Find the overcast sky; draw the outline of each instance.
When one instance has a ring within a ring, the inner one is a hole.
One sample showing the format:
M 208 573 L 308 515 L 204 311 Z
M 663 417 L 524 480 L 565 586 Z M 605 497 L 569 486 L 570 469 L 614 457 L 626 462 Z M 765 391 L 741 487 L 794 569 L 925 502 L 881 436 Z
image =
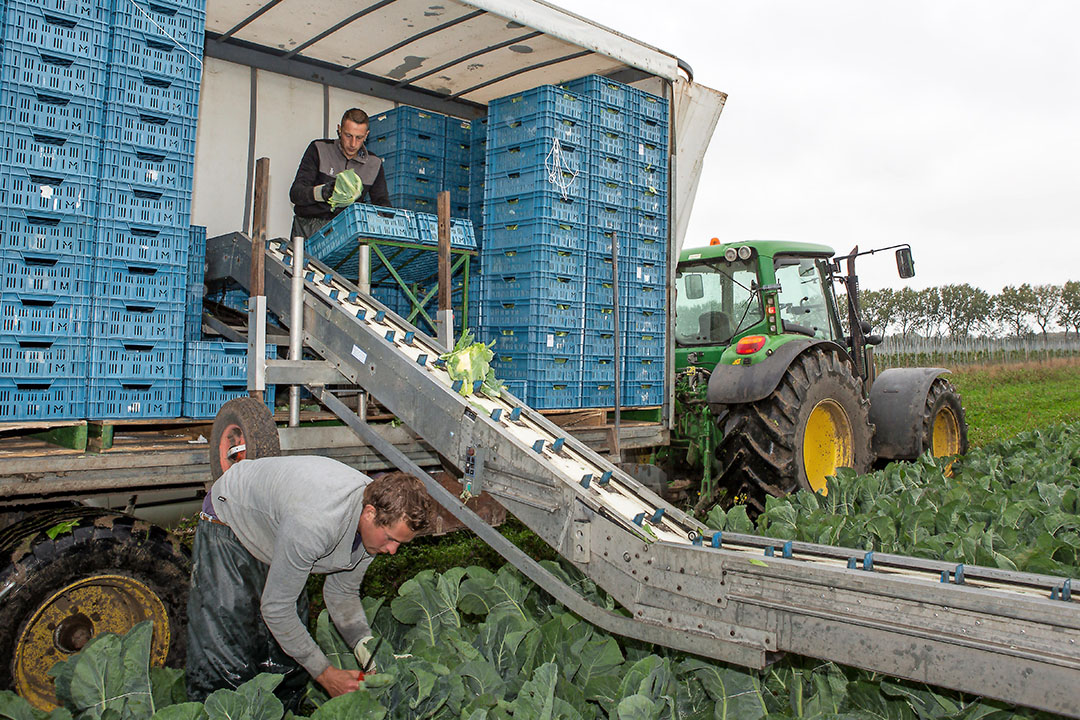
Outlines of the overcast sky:
M 912 281 L 899 281 L 891 255 L 860 258 L 861 283 L 866 289 L 968 282 L 995 293 L 1005 284 L 1080 281 L 1080 3 L 1073 0 L 908 0 L 900 1 L 837 0 L 551 0 L 556 4 L 678 56 L 693 68 L 696 81 L 729 94 L 709 150 L 685 246 L 705 244 L 714 236 L 726 241 L 760 238 L 823 242 L 840 251 L 911 243 L 918 273 Z

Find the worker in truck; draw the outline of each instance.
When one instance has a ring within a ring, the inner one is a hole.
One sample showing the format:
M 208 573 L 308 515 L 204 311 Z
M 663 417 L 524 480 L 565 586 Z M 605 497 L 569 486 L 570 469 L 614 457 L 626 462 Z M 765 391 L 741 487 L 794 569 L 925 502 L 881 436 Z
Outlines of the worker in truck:
M 374 555 L 394 552 L 427 525 L 433 504 L 420 480 L 403 472 L 392 472 L 373 480 L 355 469 L 326 457 L 291 456 L 244 460 L 229 468 L 213 485 L 204 502 L 193 546 L 193 565 L 188 606 L 188 640 L 186 678 L 189 699 L 202 701 L 217 688 L 235 688 L 263 671 L 286 675 L 275 691 L 287 709 L 298 711 L 310 674 L 332 697 L 358 689 L 361 672 L 335 669 L 308 632 L 306 584 L 310 574 L 327 574 L 322 595 L 331 619 L 362 667 L 374 673 L 372 632 L 361 603 L 359 586 Z
M 290 199 L 294 206 L 294 217 L 291 237 L 310 237 L 330 221 L 340 209 L 335 210 L 329 203 L 334 191 L 336 177 L 341 171 L 352 170 L 359 176 L 364 190 L 358 199 L 382 206 L 391 207 L 382 159 L 368 152 L 365 144 L 369 133 L 369 118 L 363 110 L 353 108 L 344 113 L 337 128 L 337 140 L 326 139 L 314 140 L 308 146 L 300 162 L 290 190 Z

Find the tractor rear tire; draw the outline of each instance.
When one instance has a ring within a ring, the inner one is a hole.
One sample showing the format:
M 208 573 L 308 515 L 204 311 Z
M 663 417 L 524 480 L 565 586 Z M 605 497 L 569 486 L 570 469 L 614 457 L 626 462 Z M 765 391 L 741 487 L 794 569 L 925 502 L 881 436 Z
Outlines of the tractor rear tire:
M 265 404 L 249 396 L 231 399 L 222 406 L 214 420 L 209 449 L 209 459 L 212 477 L 215 481 L 232 465 L 244 459 L 253 459 L 280 455 L 280 444 L 278 430 L 272 414 Z
M 91 638 L 105 632 L 124 634 L 142 620 L 152 620 L 151 663 L 181 668 L 186 655 L 186 608 L 191 559 L 178 540 L 161 528 L 135 518 L 81 507 L 36 513 L 0 532 L 0 586 L 6 588 L 0 611 L 0 689 L 12 689 L 39 709 L 51 709 L 56 703 L 52 678 L 47 672 L 56 662 L 68 659 Z M 50 538 L 48 531 L 69 520 L 76 524 Z
M 827 476 L 834 475 L 838 467 L 850 467 L 859 473 L 868 471 L 874 459 L 872 447 L 873 427 L 869 420 L 869 404 L 848 360 L 835 349 L 814 346 L 795 358 L 772 394 L 758 402 L 729 406 L 718 418 L 723 437 L 717 449 L 721 486 L 754 490 L 781 497 L 800 489 L 825 493 Z
M 922 424 L 922 452 L 930 451 L 933 457 L 948 457 L 966 454 L 968 447 L 968 430 L 965 414 L 960 397 L 953 386 L 943 377 L 938 376 L 933 382 L 927 395 Z

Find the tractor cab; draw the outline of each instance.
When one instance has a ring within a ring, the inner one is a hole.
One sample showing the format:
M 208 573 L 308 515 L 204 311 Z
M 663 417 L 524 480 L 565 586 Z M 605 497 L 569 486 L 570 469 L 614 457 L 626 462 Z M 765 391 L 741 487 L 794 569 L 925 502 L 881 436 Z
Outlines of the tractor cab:
M 767 241 L 716 245 L 684 251 L 676 270 L 675 337 L 677 368 L 693 365 L 712 368 L 717 362 L 751 364 L 763 361 L 779 346 L 797 337 L 807 337 L 842 342 L 844 336 L 837 310 L 830 268 L 832 249 L 821 245 Z

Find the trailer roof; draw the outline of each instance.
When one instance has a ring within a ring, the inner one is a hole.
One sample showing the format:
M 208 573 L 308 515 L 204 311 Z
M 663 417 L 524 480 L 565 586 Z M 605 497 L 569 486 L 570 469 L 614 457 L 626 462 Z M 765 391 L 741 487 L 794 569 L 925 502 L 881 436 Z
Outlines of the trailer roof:
M 650 77 L 676 81 L 681 63 L 676 57 L 540 0 L 346 0 L 209 0 L 207 12 L 207 55 L 441 111 L 483 108 L 490 100 L 547 83 L 560 82 L 595 73 L 630 82 Z

